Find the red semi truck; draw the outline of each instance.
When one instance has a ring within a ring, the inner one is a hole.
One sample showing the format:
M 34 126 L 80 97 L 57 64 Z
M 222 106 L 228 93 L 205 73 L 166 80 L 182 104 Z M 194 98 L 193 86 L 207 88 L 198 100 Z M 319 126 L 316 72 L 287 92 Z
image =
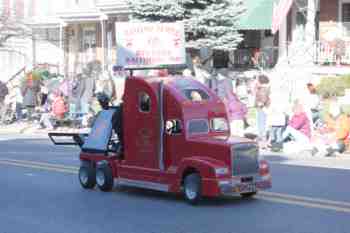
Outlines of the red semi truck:
M 260 159 L 258 145 L 254 141 L 244 138 L 231 136 L 229 127 L 227 114 L 224 103 L 209 89 L 196 80 L 179 76 L 159 77 L 136 77 L 132 76 L 126 79 L 122 108 L 116 109 L 112 107 L 99 113 L 91 131 L 85 140 L 73 134 L 68 136 L 73 136 L 77 144 L 81 145 L 79 179 L 83 188 L 92 189 L 97 185 L 101 191 L 110 191 L 115 184 L 130 186 L 175 193 L 183 193 L 186 200 L 193 204 L 198 202 L 203 196 L 210 197 L 236 194 L 246 197 L 254 196 L 258 191 L 272 187 L 268 163 Z M 113 129 L 115 122 L 120 123 L 122 129 L 118 134 L 123 140 L 117 140 Z M 60 135 L 52 133 L 51 138 Z

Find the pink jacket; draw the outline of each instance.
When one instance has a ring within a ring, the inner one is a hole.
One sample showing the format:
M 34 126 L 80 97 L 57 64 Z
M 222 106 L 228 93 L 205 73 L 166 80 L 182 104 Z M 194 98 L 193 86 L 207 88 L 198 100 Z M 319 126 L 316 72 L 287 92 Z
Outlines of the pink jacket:
M 55 117 L 59 119 L 63 119 L 65 114 L 67 111 L 68 110 L 63 98 L 61 97 L 56 97 L 53 102 L 52 105 L 52 111 Z
M 248 110 L 244 103 L 242 103 L 234 93 L 233 93 L 229 95 L 229 98 L 225 98 L 224 101 L 227 111 L 229 120 L 231 121 L 234 120 L 242 120 L 245 118 L 248 111 Z
M 308 137 L 311 138 L 311 133 L 310 122 L 305 112 L 301 112 L 303 113 L 295 114 L 294 114 L 289 122 L 289 126 L 290 126 L 297 130 L 301 132 Z

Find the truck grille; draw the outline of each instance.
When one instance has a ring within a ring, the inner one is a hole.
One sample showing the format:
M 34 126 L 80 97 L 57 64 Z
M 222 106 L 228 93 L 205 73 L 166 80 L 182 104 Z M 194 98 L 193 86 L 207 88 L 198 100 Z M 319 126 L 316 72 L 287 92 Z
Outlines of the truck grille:
M 233 176 L 242 175 L 254 174 L 258 173 L 259 167 L 258 158 L 259 154 L 257 145 L 252 144 L 242 144 L 238 145 L 232 146 L 231 152 L 232 168 L 232 172 Z

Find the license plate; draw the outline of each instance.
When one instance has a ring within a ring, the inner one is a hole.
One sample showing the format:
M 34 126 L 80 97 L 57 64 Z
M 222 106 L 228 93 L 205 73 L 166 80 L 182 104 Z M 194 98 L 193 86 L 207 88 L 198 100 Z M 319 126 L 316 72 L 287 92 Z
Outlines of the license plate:
M 256 185 L 253 183 L 244 183 L 240 185 L 239 190 L 240 193 L 247 193 L 256 192 Z

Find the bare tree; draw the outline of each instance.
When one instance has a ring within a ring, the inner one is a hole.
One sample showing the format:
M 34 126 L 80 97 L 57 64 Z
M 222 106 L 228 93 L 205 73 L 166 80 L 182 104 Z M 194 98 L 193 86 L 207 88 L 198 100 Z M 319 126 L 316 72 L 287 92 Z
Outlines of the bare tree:
M 4 47 L 6 46 L 6 42 L 11 38 L 24 38 L 32 36 L 32 32 L 31 28 L 26 25 L 23 20 L 17 17 L 16 14 L 12 14 L 8 11 L 9 12 L 5 12 L 0 10 L 0 47 Z

